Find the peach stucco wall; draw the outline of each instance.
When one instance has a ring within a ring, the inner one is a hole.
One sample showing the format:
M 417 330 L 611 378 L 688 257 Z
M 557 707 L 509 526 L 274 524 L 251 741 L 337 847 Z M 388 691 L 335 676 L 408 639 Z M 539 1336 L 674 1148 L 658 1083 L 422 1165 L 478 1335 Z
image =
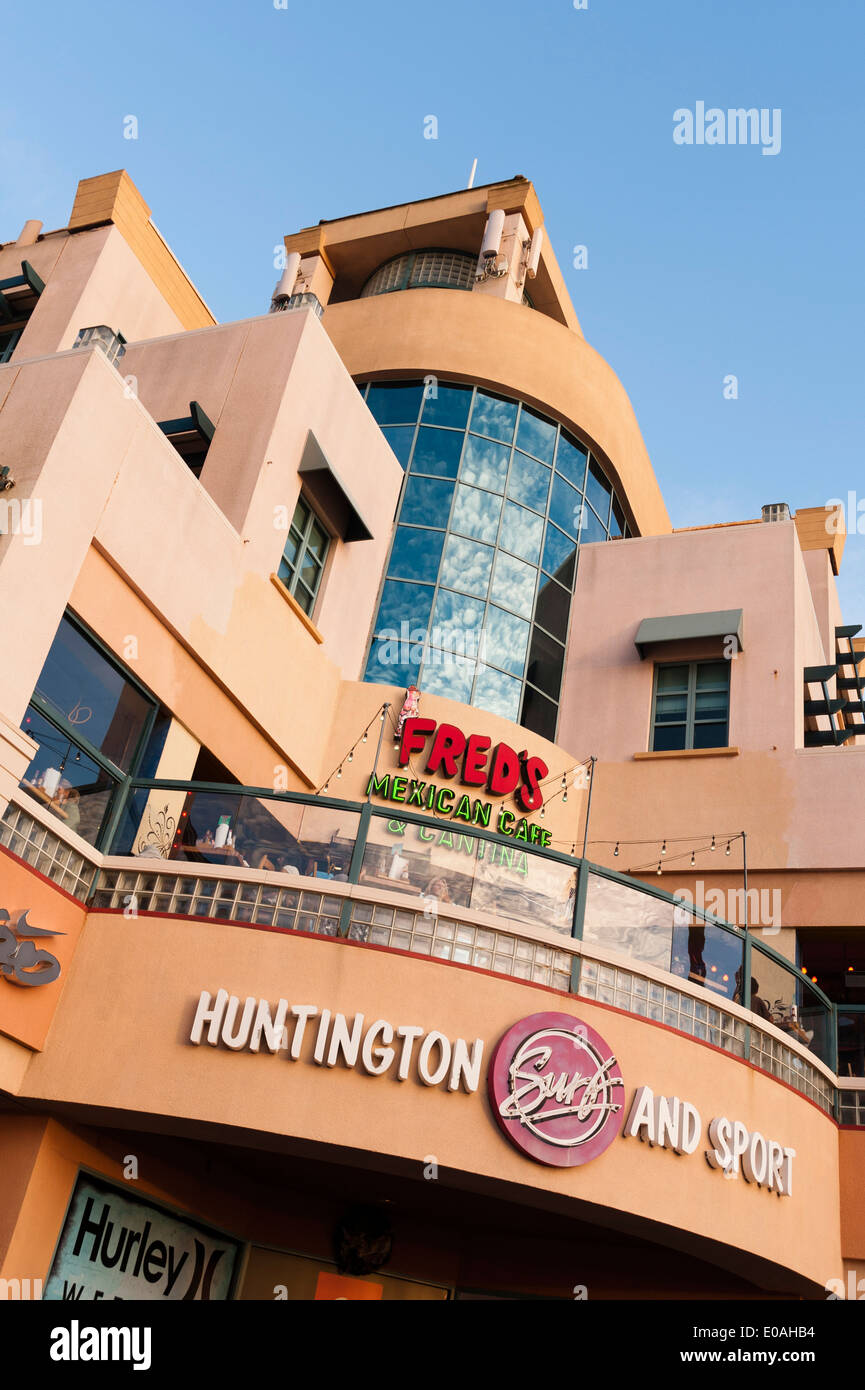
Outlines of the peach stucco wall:
M 660 1222 L 697 1253 L 702 1239 L 720 1243 L 734 1263 L 739 1249 L 822 1284 L 840 1268 L 837 1130 L 833 1122 L 795 1092 L 727 1055 L 637 1018 L 545 990 L 466 969 L 341 942 L 242 930 L 232 926 L 91 914 L 53 1024 L 51 1049 L 31 1061 L 19 1095 L 128 1117 L 156 1113 L 167 1127 L 182 1119 L 228 1127 L 248 1137 L 272 1133 L 303 1143 L 352 1147 L 361 1162 L 375 1166 L 388 1157 L 419 1165 L 430 1153 L 447 1170 L 509 1189 L 522 1201 L 553 1197 L 610 1209 L 636 1221 Z M 528 1160 L 504 1140 L 491 1117 L 483 1088 L 474 1095 L 423 1086 L 411 1075 L 405 1083 L 340 1067 L 320 1068 L 310 1061 L 313 1036 L 308 1036 L 300 1059 L 191 1046 L 187 1040 L 199 992 L 223 987 L 237 994 L 294 1002 L 441 1030 L 450 1038 L 484 1039 L 486 1061 L 498 1037 L 515 1021 L 536 1011 L 565 1010 L 597 1028 L 620 1060 L 628 1101 L 639 1084 L 692 1101 L 706 1126 L 714 1115 L 725 1114 L 796 1150 L 793 1197 L 783 1198 L 710 1170 L 700 1150 L 686 1157 L 619 1137 L 601 1158 L 576 1170 L 551 1169 Z M 111 1010 L 93 1007 L 93 999 L 112 998 Z

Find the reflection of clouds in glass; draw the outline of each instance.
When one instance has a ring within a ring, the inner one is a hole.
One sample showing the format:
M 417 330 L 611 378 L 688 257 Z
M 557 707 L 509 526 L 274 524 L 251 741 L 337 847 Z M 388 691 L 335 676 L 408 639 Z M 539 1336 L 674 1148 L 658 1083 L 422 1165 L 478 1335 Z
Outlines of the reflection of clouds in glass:
M 474 707 L 480 708 L 515 722 L 518 717 L 521 684 L 518 680 L 487 667 L 481 667 L 472 703 Z
M 516 402 L 497 399 L 481 391 L 477 391 L 471 422 L 472 430 L 509 442 L 512 440 L 516 420 L 517 408 Z
M 434 627 L 441 625 L 463 629 L 479 629 L 483 620 L 484 604 L 475 599 L 467 598 L 462 595 L 441 590 L 437 599 L 432 622 Z
M 509 449 L 505 446 L 469 436 L 467 440 L 460 470 L 460 478 L 465 482 L 488 488 L 496 492 L 503 492 L 507 472 Z
M 481 597 L 486 597 L 494 552 L 490 548 L 460 537 L 450 536 L 446 544 L 440 578 L 441 583 Z
M 487 619 L 485 648 L 483 653 L 485 660 L 514 674 L 522 675 L 529 636 L 529 625 L 517 617 L 494 607 L 490 607 Z
M 519 560 L 499 552 L 497 557 L 491 595 L 496 601 L 528 618 L 532 615 L 537 570 Z
M 508 501 L 505 507 L 505 512 L 500 541 L 503 547 L 526 560 L 536 564 L 539 560 L 543 523 L 542 518 Z
M 547 496 L 549 491 L 551 473 L 550 469 L 515 451 L 508 482 L 508 495 L 541 512 L 545 510 Z
M 473 488 L 458 485 L 451 525 L 453 529 L 461 532 L 481 541 L 495 542 L 501 506 L 501 499 Z
M 527 408 L 523 406 L 517 438 L 517 446 L 540 459 L 551 463 L 556 439 L 556 426 L 551 422 L 540 419 L 529 412 Z
M 421 676 L 423 694 L 437 695 L 467 703 L 469 699 L 475 671 L 475 663 L 430 647 L 426 655 Z

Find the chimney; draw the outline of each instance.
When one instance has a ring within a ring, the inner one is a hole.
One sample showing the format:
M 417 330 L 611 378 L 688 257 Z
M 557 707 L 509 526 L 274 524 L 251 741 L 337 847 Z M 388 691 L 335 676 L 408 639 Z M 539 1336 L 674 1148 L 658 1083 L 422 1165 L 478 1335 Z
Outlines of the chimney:
M 784 521 L 788 521 L 792 519 L 790 508 L 787 503 L 775 503 L 762 506 L 762 522 L 766 523 Z
M 19 235 L 15 244 L 21 247 L 33 245 L 37 242 L 43 223 L 38 220 L 28 220 Z

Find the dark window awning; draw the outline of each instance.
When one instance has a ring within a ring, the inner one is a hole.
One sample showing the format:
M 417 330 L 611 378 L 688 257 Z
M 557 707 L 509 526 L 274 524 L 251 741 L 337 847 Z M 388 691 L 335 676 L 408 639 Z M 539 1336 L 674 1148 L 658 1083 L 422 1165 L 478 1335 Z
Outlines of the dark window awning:
M 696 613 L 646 618 L 642 620 L 635 637 L 635 644 L 642 660 L 648 646 L 663 643 L 692 641 L 710 638 L 724 639 L 732 636 L 736 637 L 739 651 L 743 649 L 743 610 L 738 609 L 701 613 Z
M 343 541 L 348 542 L 373 539 L 373 534 L 333 466 L 310 429 L 298 471 L 302 478 L 306 492 L 325 520 L 337 533 Z

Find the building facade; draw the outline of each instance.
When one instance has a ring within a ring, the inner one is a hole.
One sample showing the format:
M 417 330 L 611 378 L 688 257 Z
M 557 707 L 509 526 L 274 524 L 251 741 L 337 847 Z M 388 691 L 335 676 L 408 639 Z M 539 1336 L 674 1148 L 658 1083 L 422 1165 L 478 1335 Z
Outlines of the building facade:
M 531 184 L 523 178 L 333 221 L 286 236 L 280 282 L 263 314 L 220 326 L 155 228 L 141 195 L 122 171 L 81 182 L 67 227 L 45 233 L 35 221 L 0 249 L 0 587 L 4 656 L 0 673 L 0 1274 L 9 1297 L 167 1299 L 853 1297 L 864 1274 L 865 984 L 861 903 L 865 839 L 858 810 L 865 730 L 859 628 L 843 621 L 835 585 L 845 539 L 840 511 L 771 505 L 756 519 L 674 531 L 623 385 L 582 335 Z

